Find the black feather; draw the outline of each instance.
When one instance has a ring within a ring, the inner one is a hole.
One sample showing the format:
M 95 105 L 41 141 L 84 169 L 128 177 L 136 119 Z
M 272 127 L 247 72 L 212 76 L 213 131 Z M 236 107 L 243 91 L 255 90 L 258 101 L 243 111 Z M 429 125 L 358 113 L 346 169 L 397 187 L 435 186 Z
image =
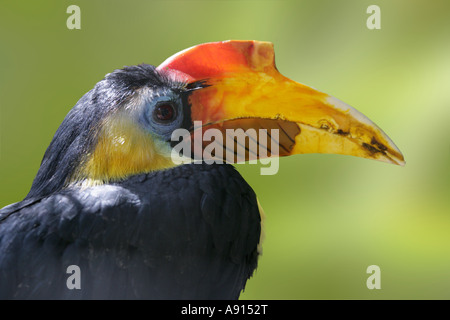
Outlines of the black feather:
M 228 165 L 191 164 L 153 173 L 131 177 L 118 183 L 81 189 L 65 189 L 25 205 L 10 206 L 0 210 L 0 281 L 0 299 L 237 299 L 257 265 L 257 247 L 260 235 L 260 218 L 255 193 L 233 167 Z M 66 270 L 69 265 L 78 265 L 81 270 L 81 290 L 69 290 L 66 285 L 67 275 Z

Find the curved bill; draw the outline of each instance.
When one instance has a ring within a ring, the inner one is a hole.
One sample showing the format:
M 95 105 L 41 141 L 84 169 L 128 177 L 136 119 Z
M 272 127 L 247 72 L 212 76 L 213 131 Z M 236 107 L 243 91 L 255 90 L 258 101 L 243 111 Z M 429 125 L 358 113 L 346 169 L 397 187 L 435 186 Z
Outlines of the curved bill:
M 250 41 L 225 41 L 199 45 L 185 50 L 169 58 L 157 68 L 161 72 L 189 84 L 202 83 L 202 88 L 191 92 L 189 97 L 192 121 L 202 125 L 192 131 L 214 129 L 214 137 L 219 131 L 226 137 L 233 133 L 234 152 L 238 160 L 251 160 L 275 155 L 282 156 L 306 153 L 328 153 L 349 155 L 377 160 L 400 165 L 405 165 L 404 156 L 388 136 L 374 123 L 355 109 L 341 101 L 317 90 L 284 77 L 275 67 L 273 44 L 268 42 Z M 224 150 L 218 157 L 223 157 L 232 147 L 223 139 L 219 144 Z M 203 143 L 203 150 L 210 143 Z M 240 133 L 243 139 L 236 132 Z

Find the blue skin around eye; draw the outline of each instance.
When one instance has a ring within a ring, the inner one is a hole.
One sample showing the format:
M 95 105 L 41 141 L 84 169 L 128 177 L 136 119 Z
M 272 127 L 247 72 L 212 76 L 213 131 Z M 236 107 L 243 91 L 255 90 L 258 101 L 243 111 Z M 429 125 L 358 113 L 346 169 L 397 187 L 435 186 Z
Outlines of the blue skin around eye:
M 144 127 L 147 130 L 151 133 L 158 136 L 164 140 L 169 141 L 172 133 L 175 129 L 180 128 L 183 121 L 183 112 L 182 103 L 181 99 L 178 94 L 171 92 L 164 92 L 166 93 L 157 97 L 151 97 L 151 99 L 147 99 L 144 103 L 143 109 L 140 114 L 139 121 Z M 174 106 L 175 118 L 171 121 L 166 122 L 162 123 L 158 122 L 154 119 L 153 113 L 156 106 L 164 103 L 168 103 Z

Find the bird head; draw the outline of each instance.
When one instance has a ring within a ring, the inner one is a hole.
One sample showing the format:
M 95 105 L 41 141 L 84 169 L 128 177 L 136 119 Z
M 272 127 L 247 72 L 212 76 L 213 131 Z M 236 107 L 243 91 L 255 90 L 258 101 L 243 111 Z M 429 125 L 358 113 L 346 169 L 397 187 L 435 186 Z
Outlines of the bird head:
M 404 166 L 403 155 L 387 135 L 376 125 L 361 113 L 338 99 L 285 77 L 276 69 L 273 46 L 270 42 L 250 41 L 225 41 L 198 45 L 175 54 L 157 67 L 143 64 L 117 70 L 107 75 L 90 91 L 80 99 L 61 124 L 45 154 L 40 168 L 28 197 L 47 194 L 69 185 L 84 183 L 93 184 L 120 180 L 136 174 L 166 169 L 178 165 L 173 156 L 174 132 L 181 130 L 191 140 L 199 129 L 203 132 L 213 129 L 216 137 L 219 133 L 226 137 L 228 130 L 240 130 L 248 137 L 247 142 L 254 140 L 258 148 L 254 149 L 241 145 L 242 154 L 239 158 L 237 140 L 233 139 L 234 160 L 258 159 L 264 157 L 311 153 L 329 153 L 349 155 L 378 160 Z M 189 156 L 194 157 L 216 142 L 216 147 L 211 156 L 224 160 L 227 152 L 219 153 L 218 148 L 231 149 L 222 141 L 203 139 L 199 148 L 192 147 L 193 153 Z M 273 153 L 268 140 L 274 140 L 270 134 L 275 129 L 277 133 L 276 142 L 278 151 Z M 269 132 L 264 138 L 259 132 Z M 250 130 L 256 134 L 251 137 Z

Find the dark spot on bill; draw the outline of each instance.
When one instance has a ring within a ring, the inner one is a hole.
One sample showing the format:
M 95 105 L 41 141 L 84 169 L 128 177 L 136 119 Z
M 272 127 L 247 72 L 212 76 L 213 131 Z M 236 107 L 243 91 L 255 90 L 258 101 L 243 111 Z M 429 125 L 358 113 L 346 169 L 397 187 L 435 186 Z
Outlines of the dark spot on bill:
M 376 140 L 374 136 L 371 141 L 372 146 L 373 145 L 376 145 L 378 148 L 379 149 L 383 151 L 386 151 L 388 148 L 387 147 Z
M 345 136 L 349 134 L 349 132 L 346 132 L 341 129 L 339 129 L 335 132 L 339 135 Z
M 362 146 L 370 152 L 372 153 L 376 153 L 381 152 L 381 151 L 369 144 L 365 143 L 363 143 Z

